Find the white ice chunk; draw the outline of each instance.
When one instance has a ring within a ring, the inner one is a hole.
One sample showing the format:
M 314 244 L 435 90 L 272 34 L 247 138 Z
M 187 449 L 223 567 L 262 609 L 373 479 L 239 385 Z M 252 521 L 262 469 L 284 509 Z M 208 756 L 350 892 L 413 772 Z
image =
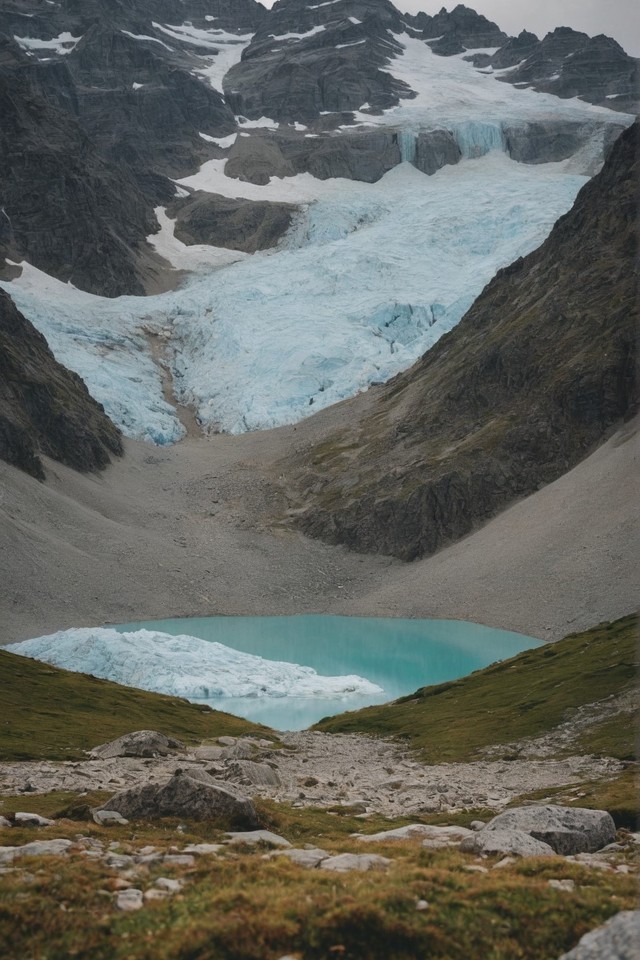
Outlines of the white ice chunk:
M 125 685 L 195 700 L 223 697 L 288 697 L 320 699 L 382 693 L 380 687 L 359 676 L 322 676 L 312 668 L 292 663 L 268 660 L 261 657 L 241 652 L 221 644 L 186 635 L 173 636 L 155 631 L 143 630 L 121 633 L 111 628 L 81 628 L 66 630 L 12 645 L 11 652 L 67 669 L 89 674 Z

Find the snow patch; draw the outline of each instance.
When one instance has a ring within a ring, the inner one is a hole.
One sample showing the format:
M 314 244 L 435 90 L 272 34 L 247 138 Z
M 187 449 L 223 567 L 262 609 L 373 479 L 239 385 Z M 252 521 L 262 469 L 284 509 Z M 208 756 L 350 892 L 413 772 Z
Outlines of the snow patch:
M 150 235 L 147 240 L 154 248 L 159 255 L 170 262 L 174 269 L 182 269 L 199 273 L 212 269 L 218 269 L 245 258 L 249 255 L 242 252 L 203 244 L 187 245 L 174 236 L 175 221 L 168 218 L 165 207 L 157 207 L 154 211 L 161 228 L 158 233 Z M 188 191 L 183 191 L 183 195 L 188 195 Z
M 82 37 L 73 37 L 69 31 L 62 33 L 56 37 L 49 40 L 44 40 L 28 37 L 22 37 L 14 36 L 14 40 L 24 49 L 28 51 L 46 50 L 53 51 L 61 55 L 68 55 L 73 51 Z
M 173 52 L 172 48 L 158 38 L 145 35 L 137 35 L 121 28 L 121 33 L 133 39 L 143 41 L 148 41 L 160 44 L 160 45 L 171 52 Z
M 199 135 L 204 141 L 213 143 L 223 149 L 228 149 L 234 144 L 237 138 L 237 133 L 234 133 L 226 137 L 218 138 L 200 132 Z
M 291 32 L 279 35 L 269 34 L 267 36 L 272 39 L 279 41 L 292 39 L 297 41 L 311 37 L 326 30 L 326 25 L 320 25 L 312 28 L 304 33 L 299 33 Z
M 217 642 L 211 642 L 187 635 L 175 636 L 148 630 L 121 633 L 111 628 L 82 628 L 62 631 L 12 645 L 12 652 L 69 670 L 86 673 L 124 685 L 195 700 L 229 697 L 253 698 L 276 697 L 320 699 L 382 693 L 380 687 L 359 676 L 322 676 L 309 667 L 287 662 L 273 661 L 238 651 Z
M 279 122 L 267 117 L 263 116 L 255 120 L 251 120 L 243 116 L 238 116 L 237 119 L 239 125 L 246 129 L 259 128 L 265 128 L 273 130 L 277 130 L 279 126 Z

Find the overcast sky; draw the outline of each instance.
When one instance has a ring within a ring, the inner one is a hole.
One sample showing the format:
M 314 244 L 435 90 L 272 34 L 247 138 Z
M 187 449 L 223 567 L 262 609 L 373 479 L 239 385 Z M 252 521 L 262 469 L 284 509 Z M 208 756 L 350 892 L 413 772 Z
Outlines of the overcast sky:
M 516 35 L 523 29 L 529 29 L 541 38 L 548 32 L 558 26 L 568 26 L 585 32 L 592 36 L 602 33 L 613 37 L 633 56 L 640 57 L 640 3 L 636 0 L 466 0 L 465 5 L 483 14 L 495 22 L 509 35 Z M 401 12 L 415 13 L 422 9 L 431 15 L 437 12 L 444 6 L 448 11 L 457 5 L 457 0 L 392 0 Z M 274 0 L 262 0 L 265 6 L 272 7 Z

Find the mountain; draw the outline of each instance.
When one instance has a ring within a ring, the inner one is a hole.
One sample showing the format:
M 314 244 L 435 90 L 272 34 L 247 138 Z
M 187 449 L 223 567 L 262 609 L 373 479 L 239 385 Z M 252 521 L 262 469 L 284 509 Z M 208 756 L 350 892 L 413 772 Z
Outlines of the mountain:
M 29 263 L 87 291 L 110 297 L 155 291 L 171 285 L 170 267 L 154 247 L 153 237 L 162 229 L 155 211 L 177 198 L 175 180 L 186 180 L 214 161 L 226 177 L 265 186 L 269 179 L 307 173 L 321 179 L 346 178 L 375 183 L 410 154 L 419 169 L 430 174 L 465 155 L 454 126 L 492 112 L 501 97 L 498 81 L 541 92 L 539 99 L 515 101 L 505 132 L 513 157 L 531 162 L 566 159 L 593 137 L 586 113 L 550 109 L 545 94 L 602 104 L 610 113 L 634 108 L 638 65 L 614 41 L 560 28 L 539 42 L 531 33 L 510 39 L 492 22 L 461 5 L 435 15 L 404 16 L 389 0 L 337 0 L 319 4 L 281 0 L 268 11 L 255 0 L 65 0 L 46 4 L 37 0 L 6 0 L 0 12 L 0 93 L 5 121 L 0 139 L 0 203 L 5 213 L 0 234 L 0 256 Z M 216 228 L 181 232 L 188 244 L 211 243 L 232 249 L 256 249 L 276 242 L 286 222 L 280 209 L 260 207 L 231 217 L 224 205 L 207 202 L 205 219 L 218 221 Z M 475 76 L 490 75 L 494 92 L 475 103 L 468 96 Z M 445 61 L 460 67 L 464 90 L 442 103 L 443 92 L 451 89 Z M 256 235 L 237 240 L 236 222 L 265 222 Z M 416 148 L 406 141 L 408 116 L 393 112 L 409 108 Z M 433 53 L 439 54 L 426 77 L 419 61 Z M 425 114 L 426 90 L 436 93 L 432 111 Z M 526 125 L 539 122 L 544 114 L 545 137 Z M 608 127 L 611 122 L 593 114 L 590 122 Z
M 82 471 L 101 469 L 108 464 L 112 455 L 121 455 L 122 447 L 120 433 L 89 394 L 83 381 L 55 360 L 43 336 L 21 315 L 5 292 L 0 290 L 0 458 L 41 480 L 46 478 L 41 454 Z
M 291 478 L 295 524 L 306 533 L 362 551 L 388 553 L 409 560 L 429 554 L 470 532 L 506 505 L 562 475 L 599 443 L 613 425 L 632 414 L 638 403 L 636 343 L 638 326 L 637 275 L 637 194 L 640 126 L 637 121 L 617 142 L 600 174 L 582 189 L 571 211 L 559 220 L 542 247 L 497 273 L 454 330 L 447 334 L 412 367 L 367 397 L 353 399 L 342 417 L 348 425 L 321 438 L 287 460 L 281 472 Z

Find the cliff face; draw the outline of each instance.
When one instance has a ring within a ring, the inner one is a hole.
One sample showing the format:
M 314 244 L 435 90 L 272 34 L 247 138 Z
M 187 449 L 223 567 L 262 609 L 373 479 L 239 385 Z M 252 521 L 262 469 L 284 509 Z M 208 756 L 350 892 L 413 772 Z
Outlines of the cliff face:
M 155 217 L 131 172 L 102 158 L 79 123 L 40 93 L 29 60 L 16 44 L 0 36 L 0 208 L 0 258 L 27 259 L 41 269 L 93 292 L 113 296 L 122 293 L 144 293 L 136 268 L 136 256 L 147 235 L 156 229 Z
M 462 536 L 509 504 L 561 476 L 604 438 L 608 428 L 637 409 L 636 337 L 638 328 L 636 203 L 639 167 L 639 125 L 637 121 L 616 143 L 601 173 L 582 189 L 572 210 L 558 221 L 545 244 L 495 276 L 457 327 L 410 369 L 371 394 L 350 401 L 353 426 L 325 436 L 283 465 L 292 480 L 291 498 L 295 523 L 306 533 L 362 551 L 388 553 L 408 560 L 430 554 Z
M 45 473 L 39 454 L 43 454 L 67 465 L 83 471 L 98 469 L 108 465 L 111 454 L 122 454 L 121 434 L 106 415 L 103 408 L 89 394 L 83 381 L 56 361 L 44 338 L 17 309 L 8 295 L 0 289 L 0 458 L 39 479 L 44 479 Z

